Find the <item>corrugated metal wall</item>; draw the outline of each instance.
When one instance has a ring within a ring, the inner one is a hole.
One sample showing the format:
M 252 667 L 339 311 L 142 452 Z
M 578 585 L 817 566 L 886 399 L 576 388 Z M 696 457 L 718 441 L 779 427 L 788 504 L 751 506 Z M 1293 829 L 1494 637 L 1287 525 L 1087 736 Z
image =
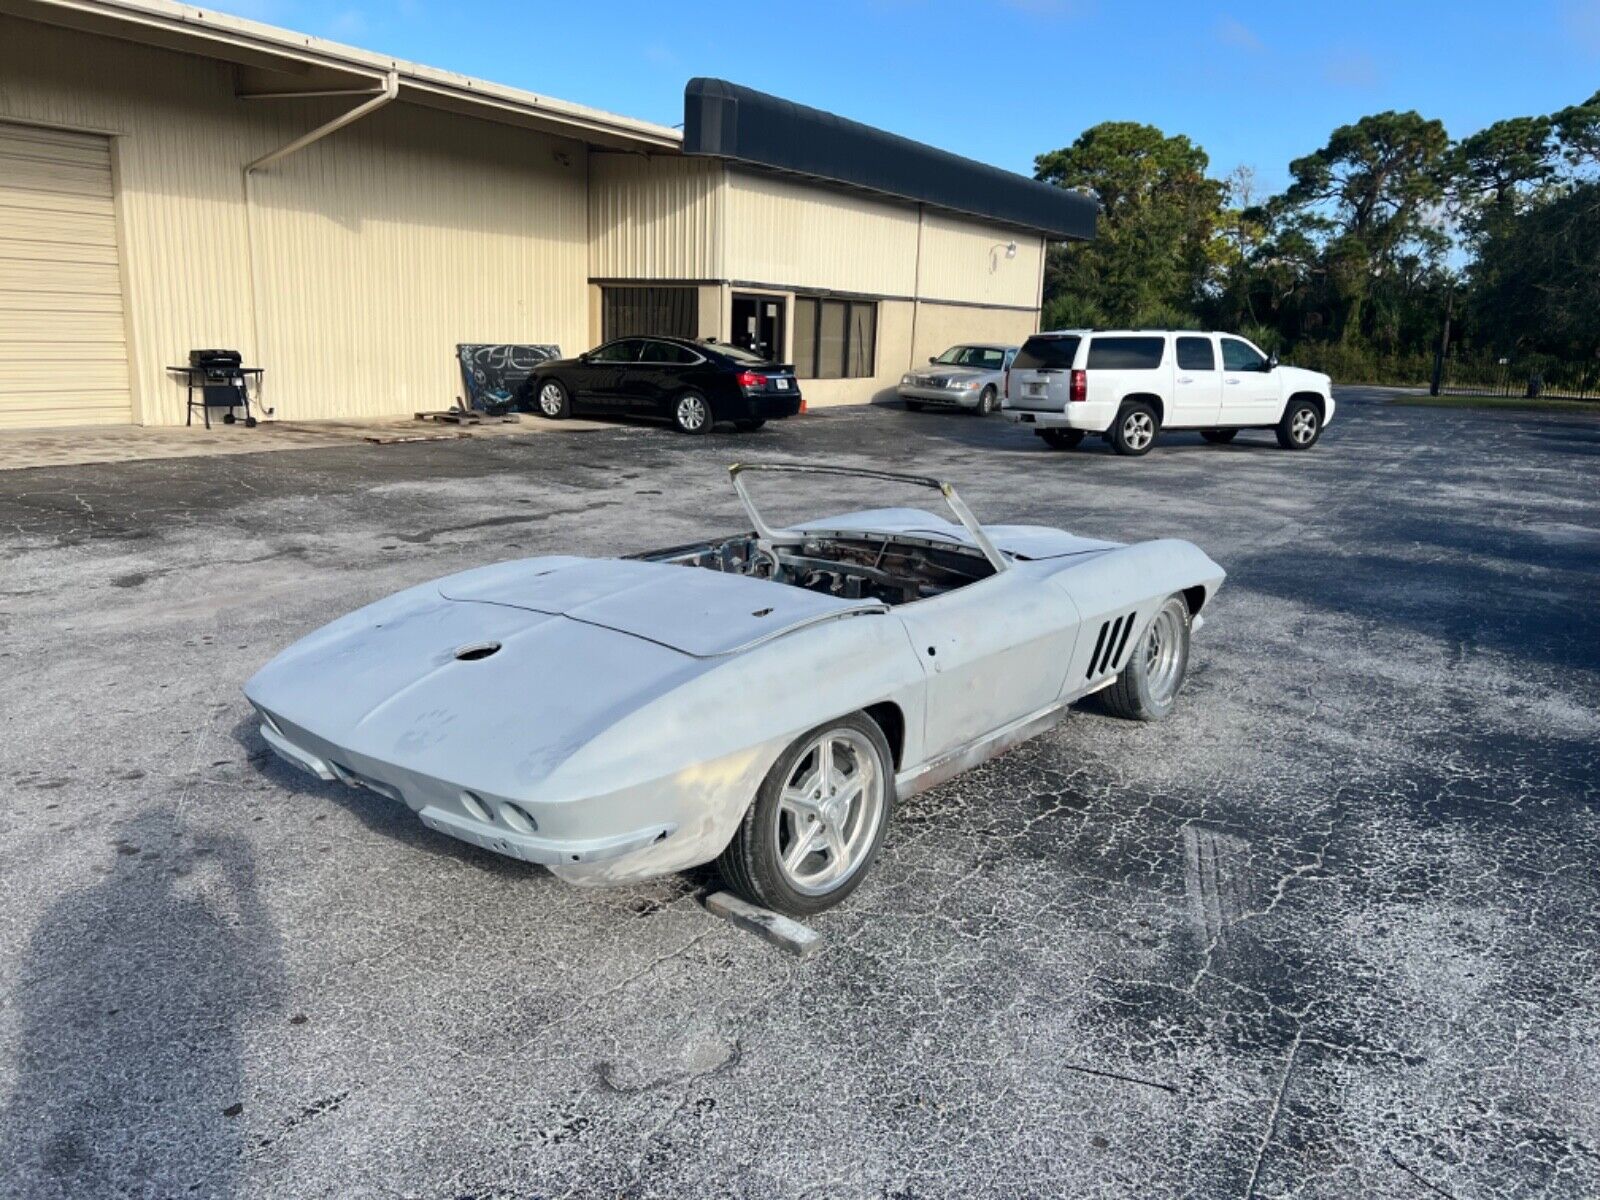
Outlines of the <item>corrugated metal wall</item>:
M 723 216 L 722 166 L 717 162 L 679 157 L 593 152 L 589 159 L 589 273 L 592 278 L 697 280 L 723 277 L 719 233 Z
M 917 212 L 913 206 L 889 203 L 780 178 L 729 171 L 725 206 L 726 276 L 736 280 L 902 297 L 913 295 L 917 249 Z
M 925 299 L 1035 308 L 1042 244 L 1038 235 L 1016 232 L 930 211 L 924 217 L 920 296 Z M 1006 246 L 1013 241 L 1018 246 L 1015 258 L 1006 258 Z
M 118 209 L 137 419 L 149 424 L 183 421 L 183 390 L 162 368 L 199 346 L 234 346 L 268 369 L 267 398 L 285 419 L 386 414 L 446 406 L 461 389 L 453 355 L 455 342 L 552 341 L 575 348 L 587 343 L 587 222 L 584 148 L 579 144 L 398 103 L 259 174 L 252 185 L 259 274 L 252 289 L 242 166 L 347 107 L 344 100 L 241 102 L 233 94 L 233 69 L 223 64 L 0 16 L 0 118 L 114 134 Z M 258 346 L 251 290 L 263 295 Z

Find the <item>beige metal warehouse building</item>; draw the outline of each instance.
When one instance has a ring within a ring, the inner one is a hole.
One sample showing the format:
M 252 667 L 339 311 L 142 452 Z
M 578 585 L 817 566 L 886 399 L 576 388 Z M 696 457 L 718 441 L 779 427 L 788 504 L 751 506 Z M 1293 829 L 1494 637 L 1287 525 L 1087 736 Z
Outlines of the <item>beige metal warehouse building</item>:
M 454 349 L 458 343 L 557 343 L 569 354 L 639 328 L 761 343 L 796 366 L 812 404 L 866 400 L 891 388 L 906 368 L 958 340 L 1019 339 L 1036 328 L 1047 241 L 1093 234 L 1092 202 L 835 118 L 707 80 L 691 83 L 687 133 L 161 0 L 0 0 L 0 427 L 184 422 L 184 386 L 166 367 L 185 362 L 191 347 L 233 347 L 266 369 L 266 400 L 283 420 L 367 417 L 446 407 L 463 391 Z M 904 163 L 880 179 L 829 148 L 880 137 L 871 158 Z M 936 179 L 966 174 L 966 189 L 948 193 Z

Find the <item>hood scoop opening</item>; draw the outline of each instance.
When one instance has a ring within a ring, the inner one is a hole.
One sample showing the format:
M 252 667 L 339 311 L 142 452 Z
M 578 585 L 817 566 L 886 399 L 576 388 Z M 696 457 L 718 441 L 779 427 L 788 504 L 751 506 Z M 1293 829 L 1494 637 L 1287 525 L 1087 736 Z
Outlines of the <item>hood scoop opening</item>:
M 468 662 L 477 661 L 490 657 L 501 649 L 501 644 L 496 641 L 484 641 L 486 642 L 472 643 L 459 647 L 454 654 L 454 658 L 458 661 Z

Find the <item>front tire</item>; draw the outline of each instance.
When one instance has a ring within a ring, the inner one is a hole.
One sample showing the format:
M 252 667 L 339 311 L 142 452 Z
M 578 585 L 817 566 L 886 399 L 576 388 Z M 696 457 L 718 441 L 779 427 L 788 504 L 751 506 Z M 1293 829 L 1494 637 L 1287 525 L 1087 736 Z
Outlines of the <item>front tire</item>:
M 1154 444 L 1159 428 L 1159 420 L 1153 407 L 1142 401 L 1134 401 L 1123 406 L 1109 432 L 1111 443 L 1117 454 L 1125 456 L 1144 456 Z
M 980 395 L 976 411 L 977 415 L 984 417 L 991 415 L 996 409 L 997 393 L 993 385 L 984 388 Z
M 1227 444 L 1232 442 L 1238 433 L 1238 429 L 1214 429 L 1201 431 L 1201 436 L 1207 442 L 1213 444 Z
M 571 415 L 570 397 L 565 388 L 558 380 L 548 379 L 540 383 L 537 392 L 537 407 L 541 416 L 553 420 L 564 419 Z
M 880 726 L 859 712 L 820 725 L 794 741 L 773 766 L 716 865 L 730 888 L 754 904 L 794 916 L 814 915 L 839 903 L 859 886 L 881 845 L 895 801 L 892 754 Z
M 1049 447 L 1058 450 L 1064 450 L 1076 448 L 1084 440 L 1085 432 L 1081 430 L 1066 428 L 1059 429 L 1045 429 L 1036 431 Z
M 1150 722 L 1161 720 L 1169 714 L 1185 681 L 1189 654 L 1191 619 L 1187 603 L 1181 595 L 1172 595 L 1162 604 L 1113 684 L 1100 693 L 1103 708 L 1112 715 L 1126 719 Z
M 704 396 L 698 392 L 690 390 L 680 394 L 673 403 L 672 417 L 675 427 L 682 433 L 695 436 L 702 435 L 709 431 L 713 422 L 710 407 Z
M 1321 411 L 1318 405 L 1307 399 L 1291 399 L 1275 432 L 1280 447 L 1290 450 L 1305 450 L 1311 448 L 1319 440 L 1322 429 Z

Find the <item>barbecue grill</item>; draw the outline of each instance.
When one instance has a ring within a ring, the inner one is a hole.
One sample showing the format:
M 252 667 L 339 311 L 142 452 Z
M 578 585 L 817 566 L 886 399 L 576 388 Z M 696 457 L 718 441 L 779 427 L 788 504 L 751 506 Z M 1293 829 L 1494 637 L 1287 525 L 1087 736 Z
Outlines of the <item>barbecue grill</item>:
M 193 408 L 201 407 L 206 429 L 211 427 L 210 412 L 213 408 L 227 409 L 222 419 L 226 425 L 236 421 L 234 409 L 243 407 L 245 426 L 256 427 L 257 419 L 251 412 L 250 384 L 253 378 L 258 400 L 264 368 L 243 366 L 240 351 L 227 349 L 191 349 L 188 366 L 169 366 L 167 370 L 185 375 L 187 390 L 186 425 L 192 424 Z

